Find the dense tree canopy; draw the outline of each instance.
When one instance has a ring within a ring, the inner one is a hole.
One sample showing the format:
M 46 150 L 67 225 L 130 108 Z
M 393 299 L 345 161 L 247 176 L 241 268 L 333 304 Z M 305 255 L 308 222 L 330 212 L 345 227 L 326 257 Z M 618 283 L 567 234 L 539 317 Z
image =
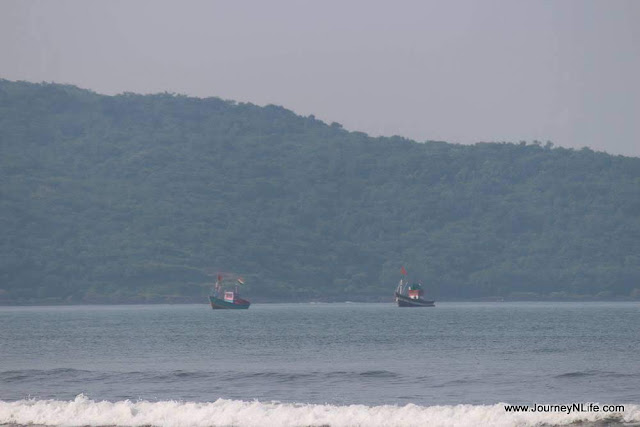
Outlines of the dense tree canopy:
M 480 143 L 470 146 L 431 141 L 420 143 L 398 137 L 374 138 L 271 105 L 264 107 L 212 98 L 200 99 L 170 94 L 105 96 L 71 86 L 0 81 L 0 301 L 7 303 L 197 300 L 207 294 L 212 272 L 229 270 L 246 276 L 248 297 L 256 300 L 389 299 L 402 266 L 425 283 L 429 296 L 437 298 L 524 297 L 540 298 L 585 295 L 604 297 L 640 297 L 640 159 L 591 151 L 554 148 L 549 144 Z

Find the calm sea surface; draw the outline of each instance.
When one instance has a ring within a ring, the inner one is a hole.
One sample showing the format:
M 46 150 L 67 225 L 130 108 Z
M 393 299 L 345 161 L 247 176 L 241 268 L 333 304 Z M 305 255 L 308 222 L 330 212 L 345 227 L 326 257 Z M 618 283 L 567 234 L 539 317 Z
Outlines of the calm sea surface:
M 597 303 L 439 303 L 436 308 L 400 309 L 391 304 L 254 304 L 248 311 L 214 311 L 205 305 L 0 307 L 0 401 L 40 400 L 73 401 L 77 396 L 94 401 L 157 401 L 214 402 L 219 399 L 306 404 L 422 406 L 467 404 L 596 402 L 640 404 L 640 303 Z

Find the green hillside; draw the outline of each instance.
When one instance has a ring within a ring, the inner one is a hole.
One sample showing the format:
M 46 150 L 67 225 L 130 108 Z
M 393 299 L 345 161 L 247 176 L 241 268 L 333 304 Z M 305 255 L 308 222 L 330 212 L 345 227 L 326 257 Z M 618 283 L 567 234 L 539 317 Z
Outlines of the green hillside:
M 431 298 L 527 297 L 540 298 L 582 295 L 604 297 L 640 297 L 640 159 L 590 151 L 552 148 L 550 144 L 479 143 L 471 147 L 431 141 L 420 143 L 401 138 L 374 138 L 274 106 L 261 107 L 213 98 L 201 99 L 169 94 L 105 96 L 71 86 L 0 81 L 0 303 L 71 302 L 201 301 L 216 271 L 236 272 L 247 278 L 246 296 L 254 300 L 389 300 L 403 264 L 413 278 L 422 278 Z

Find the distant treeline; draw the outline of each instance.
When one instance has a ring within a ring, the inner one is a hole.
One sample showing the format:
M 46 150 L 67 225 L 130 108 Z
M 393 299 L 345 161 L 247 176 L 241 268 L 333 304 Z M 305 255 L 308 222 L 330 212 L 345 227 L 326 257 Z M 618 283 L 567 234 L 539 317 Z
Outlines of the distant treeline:
M 247 280 L 245 295 L 252 300 L 389 300 L 403 265 L 414 279 L 422 279 L 430 298 L 640 298 L 640 158 L 614 156 L 594 151 L 553 148 L 552 143 L 480 143 L 468 146 L 432 141 L 420 143 L 399 137 L 375 138 L 271 105 L 264 107 L 212 98 L 200 99 L 170 94 L 105 96 L 71 86 L 0 81 L 0 303 L 87 302 L 202 301 L 217 271 L 236 272 Z

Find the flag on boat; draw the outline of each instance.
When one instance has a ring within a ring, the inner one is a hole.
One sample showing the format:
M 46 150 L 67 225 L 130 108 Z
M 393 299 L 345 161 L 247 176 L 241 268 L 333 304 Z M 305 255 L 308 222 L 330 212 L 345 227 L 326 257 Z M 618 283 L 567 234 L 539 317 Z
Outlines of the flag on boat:
M 401 274 L 403 275 L 407 275 L 407 273 L 403 265 L 401 268 Z

